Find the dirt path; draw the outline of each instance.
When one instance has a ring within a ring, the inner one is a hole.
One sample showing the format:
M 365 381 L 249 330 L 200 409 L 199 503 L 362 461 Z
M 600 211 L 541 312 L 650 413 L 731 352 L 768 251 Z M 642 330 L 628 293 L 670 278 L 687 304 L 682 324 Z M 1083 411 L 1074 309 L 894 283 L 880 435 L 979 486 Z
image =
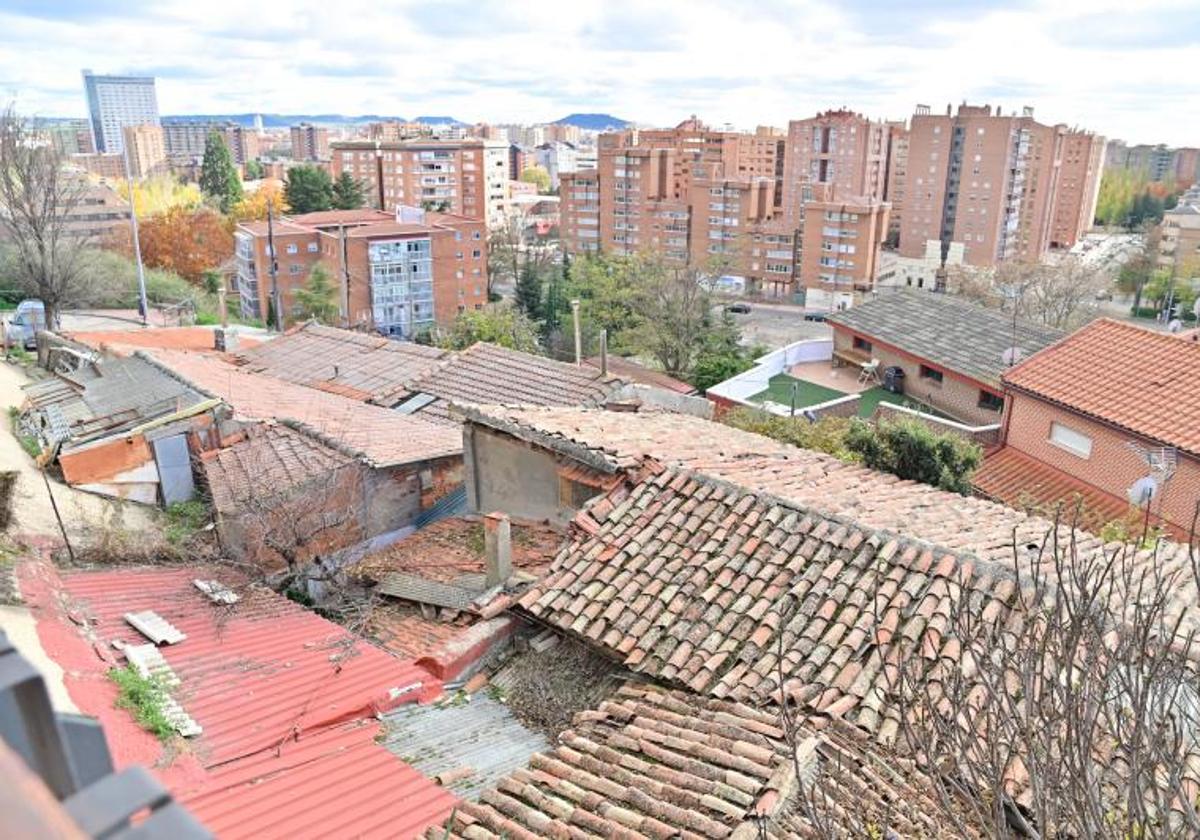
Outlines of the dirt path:
M 35 462 L 22 448 L 13 433 L 9 413 L 10 406 L 19 407 L 25 399 L 21 387 L 30 380 L 18 366 L 0 361 L 0 409 L 4 428 L 0 432 L 0 469 L 20 471 L 13 506 L 13 524 L 10 529 L 15 536 L 30 535 L 61 538 L 43 477 Z M 73 543 L 95 539 L 104 528 L 120 528 L 137 530 L 155 526 L 157 511 L 137 504 L 120 502 L 74 489 L 52 479 L 50 484 L 61 514 Z

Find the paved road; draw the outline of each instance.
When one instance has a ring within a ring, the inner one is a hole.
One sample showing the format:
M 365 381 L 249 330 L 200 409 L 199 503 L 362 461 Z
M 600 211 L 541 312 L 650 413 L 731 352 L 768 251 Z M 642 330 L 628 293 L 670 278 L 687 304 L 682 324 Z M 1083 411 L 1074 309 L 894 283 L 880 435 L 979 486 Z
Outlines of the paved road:
M 750 302 L 751 311 L 747 314 L 731 314 L 743 332 L 743 343 L 764 345 L 771 349 L 776 349 L 800 340 L 830 338 L 833 330 L 824 323 L 804 321 L 804 307 L 786 304 Z

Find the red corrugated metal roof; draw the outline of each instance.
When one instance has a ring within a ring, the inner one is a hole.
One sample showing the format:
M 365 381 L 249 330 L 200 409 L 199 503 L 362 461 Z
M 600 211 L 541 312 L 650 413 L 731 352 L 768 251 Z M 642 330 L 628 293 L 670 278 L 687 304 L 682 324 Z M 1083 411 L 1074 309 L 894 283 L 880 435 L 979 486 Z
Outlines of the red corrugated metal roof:
M 229 568 L 187 568 L 129 568 L 64 575 L 63 587 L 73 609 L 87 617 L 98 646 L 109 649 L 116 638 L 134 645 L 148 641 L 124 621 L 125 612 L 152 609 L 188 636 L 184 641 L 159 649 L 182 683 L 172 694 L 205 731 L 187 743 L 207 772 L 203 782 L 176 793 L 195 798 L 197 813 L 224 837 L 301 836 L 411 836 L 446 817 L 455 798 L 374 743 L 376 713 L 403 703 L 429 699 L 441 692 L 439 680 L 413 662 L 398 659 L 310 611 L 262 587 L 241 587 Z M 194 587 L 193 578 L 216 579 L 236 589 L 243 596 L 235 606 L 216 605 Z
M 373 739 L 380 728 L 376 722 L 359 722 L 329 729 L 297 741 L 279 755 L 273 750 L 224 766 L 211 775 L 211 783 L 198 793 L 185 797 L 183 804 L 219 837 L 307 837 L 413 838 L 426 827 L 443 821 L 454 808 L 457 798 L 400 760 Z

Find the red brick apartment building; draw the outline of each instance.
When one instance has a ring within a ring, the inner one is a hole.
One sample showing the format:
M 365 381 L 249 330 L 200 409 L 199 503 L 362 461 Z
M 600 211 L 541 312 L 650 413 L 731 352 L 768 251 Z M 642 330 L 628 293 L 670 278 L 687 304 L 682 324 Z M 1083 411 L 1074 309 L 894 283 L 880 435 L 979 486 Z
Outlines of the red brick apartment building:
M 368 204 L 374 208 L 390 211 L 401 205 L 416 206 L 475 219 L 484 219 L 487 211 L 485 184 L 485 143 L 481 140 L 438 141 L 434 140 L 405 140 L 401 141 L 349 141 L 333 143 L 331 147 L 333 178 L 346 171 L 363 184 Z
M 998 108 L 962 104 L 955 113 L 933 114 L 927 106 L 919 106 L 909 129 L 906 167 L 907 181 L 901 214 L 899 247 L 902 257 L 922 258 L 928 240 L 941 241 L 944 253 L 950 242 L 963 242 L 965 263 L 976 266 L 990 266 L 1008 260 L 1037 261 L 1052 247 L 1070 248 L 1092 222 L 1098 190 L 1104 139 L 1085 132 L 1035 122 L 1029 107 L 1019 115 L 1003 115 Z
M 278 282 L 285 322 L 291 320 L 296 307 L 295 292 L 304 287 L 314 266 L 321 263 L 338 289 L 342 324 L 410 338 L 435 325 L 449 325 L 462 310 L 482 308 L 487 299 L 486 233 L 482 221 L 402 206 L 394 214 L 375 210 L 325 211 L 280 219 L 273 226 Z M 242 222 L 235 232 L 235 260 L 242 317 L 265 319 L 270 306 L 271 286 L 267 222 Z
M 1004 447 L 987 457 L 974 482 L 984 494 L 1018 507 L 1083 503 L 1085 524 L 1096 530 L 1106 522 L 1141 515 L 1131 509 L 1131 492 L 1150 491 L 1149 510 L 1153 519 L 1178 538 L 1187 536 L 1200 492 L 1200 343 L 1119 321 L 1101 319 L 1037 353 L 1002 376 L 1009 402 L 1004 418 Z

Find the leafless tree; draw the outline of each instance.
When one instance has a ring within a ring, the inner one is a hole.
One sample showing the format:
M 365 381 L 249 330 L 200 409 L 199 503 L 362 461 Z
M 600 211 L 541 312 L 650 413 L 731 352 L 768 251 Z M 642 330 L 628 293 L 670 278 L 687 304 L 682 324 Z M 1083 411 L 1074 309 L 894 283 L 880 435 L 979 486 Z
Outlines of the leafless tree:
M 1076 257 L 1066 256 L 1052 263 L 1003 263 L 991 271 L 967 267 L 956 267 L 948 271 L 947 286 L 952 293 L 983 305 L 1010 312 L 1015 304 L 1018 316 L 1031 322 L 1060 329 L 1073 329 L 1097 316 L 1095 301 L 1098 293 L 1111 288 L 1112 279 L 1086 265 Z
M 537 241 L 536 237 L 529 237 L 531 219 L 527 208 L 515 208 L 505 214 L 502 222 L 490 231 L 488 237 L 488 291 L 490 295 L 497 280 L 502 278 L 511 283 L 516 283 L 523 271 L 532 271 L 540 276 L 551 267 L 557 250 L 552 244 Z
M 272 440 L 304 433 L 285 429 L 262 426 L 250 428 L 248 440 L 227 450 L 226 488 L 212 487 L 226 550 L 237 556 L 241 563 L 278 589 L 286 589 L 307 580 L 332 581 L 336 570 L 323 568 L 323 556 L 364 539 L 363 485 L 365 469 L 358 461 L 326 447 L 305 449 L 298 459 L 287 446 L 272 445 Z
M 1179 609 L 1178 593 L 1193 590 L 1192 571 L 1172 564 L 1168 573 L 1157 555 L 1160 548 L 1141 552 L 1132 544 L 1081 552 L 1076 529 L 1054 526 L 1039 546 L 1014 546 L 1013 571 L 1017 586 L 1007 613 L 988 615 L 964 580 L 960 597 L 949 599 L 948 633 L 961 646 L 961 660 L 932 681 L 922 655 L 904 656 L 893 681 L 893 695 L 899 707 L 903 743 L 929 772 L 944 821 L 965 833 L 981 825 L 993 838 L 1075 838 L 1194 837 L 1200 834 L 1200 678 L 1188 608 Z
M 629 342 L 654 358 L 669 375 L 685 376 L 690 372 L 705 337 L 711 331 L 710 322 L 713 305 L 712 278 L 691 268 L 678 268 L 667 264 L 656 255 L 638 255 L 634 268 L 634 304 L 642 317 Z
M 10 105 L 0 115 L 0 226 L 13 246 L 18 275 L 28 292 L 43 301 L 48 324 L 57 326 L 60 310 L 78 291 L 84 280 L 83 263 L 86 241 L 70 228 L 70 215 L 83 199 L 86 186 L 81 177 L 66 171 L 62 154 Z

